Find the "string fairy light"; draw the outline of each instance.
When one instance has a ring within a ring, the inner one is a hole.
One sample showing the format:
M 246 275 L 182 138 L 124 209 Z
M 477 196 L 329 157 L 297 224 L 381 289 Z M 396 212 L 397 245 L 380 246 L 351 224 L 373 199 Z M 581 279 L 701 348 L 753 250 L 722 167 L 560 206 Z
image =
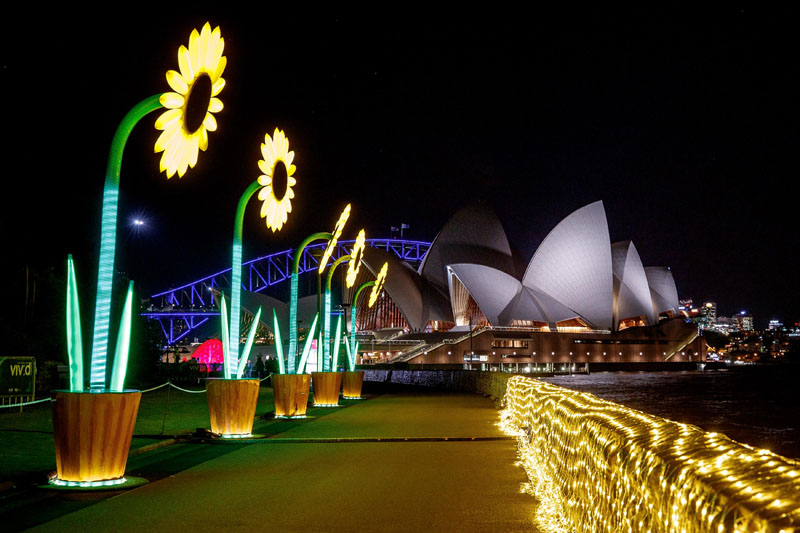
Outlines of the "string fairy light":
M 800 462 L 733 441 L 724 435 L 706 432 L 697 427 L 661 418 L 600 399 L 590 394 L 574 391 L 522 376 L 516 376 L 508 380 L 500 426 L 508 434 L 517 436 L 519 444 L 519 464 L 527 471 L 531 484 L 530 491 L 540 500 L 535 519 L 540 528 L 549 532 L 579 531 L 630 532 L 642 531 L 698 533 L 712 531 L 749 532 L 787 532 L 800 530 Z

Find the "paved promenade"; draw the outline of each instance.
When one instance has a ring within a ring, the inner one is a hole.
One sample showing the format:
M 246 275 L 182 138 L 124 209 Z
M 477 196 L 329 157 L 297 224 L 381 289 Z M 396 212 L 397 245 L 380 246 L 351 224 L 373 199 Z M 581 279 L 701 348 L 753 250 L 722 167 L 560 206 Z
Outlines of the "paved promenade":
M 129 458 L 128 474 L 150 478 L 149 484 L 109 497 L 74 493 L 44 496 L 18 510 L 25 513 L 42 512 L 49 520 L 36 526 L 35 531 L 257 531 L 261 530 L 318 532 L 355 531 L 426 531 L 491 532 L 535 531 L 532 520 L 536 503 L 533 497 L 519 492 L 520 484 L 526 481 L 523 471 L 515 465 L 515 442 L 505 439 L 495 425 L 499 415 L 489 399 L 468 393 L 402 392 L 379 395 L 366 400 L 347 402 L 347 407 L 336 410 L 312 409 L 310 419 L 295 421 L 257 421 L 254 431 L 270 437 L 247 443 L 177 443 Z

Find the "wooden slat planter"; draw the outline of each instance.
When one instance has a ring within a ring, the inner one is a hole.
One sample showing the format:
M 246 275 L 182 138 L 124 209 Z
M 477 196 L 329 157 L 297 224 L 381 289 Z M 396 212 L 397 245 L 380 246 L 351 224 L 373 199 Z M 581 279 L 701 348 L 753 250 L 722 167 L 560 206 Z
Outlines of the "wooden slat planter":
M 111 480 L 121 478 L 124 474 L 141 395 L 141 391 L 109 392 L 82 392 L 56 391 L 52 409 L 57 469 L 57 475 L 60 480 L 81 482 Z
M 342 374 L 338 372 L 312 372 L 312 376 L 314 395 L 314 405 L 317 406 L 321 405 L 330 406 L 338 405 L 339 393 L 341 386 Z
M 362 387 L 364 376 L 364 371 L 347 371 L 343 373 L 342 386 L 344 398 L 361 398 Z
M 311 381 L 311 376 L 307 374 L 272 374 L 271 378 L 273 388 L 275 408 L 275 415 L 287 417 L 298 416 L 303 416 L 306 414 L 309 390 Z
M 207 398 L 212 432 L 222 435 L 247 435 L 252 432 L 259 391 L 260 383 L 258 379 L 212 379 L 206 379 Z

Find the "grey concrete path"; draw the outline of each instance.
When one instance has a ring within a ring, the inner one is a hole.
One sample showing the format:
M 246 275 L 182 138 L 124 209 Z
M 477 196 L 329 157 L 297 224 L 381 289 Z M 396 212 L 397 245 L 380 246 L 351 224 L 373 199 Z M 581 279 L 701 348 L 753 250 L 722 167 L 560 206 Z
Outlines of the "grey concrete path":
M 499 417 L 490 400 L 473 394 L 388 394 L 359 403 L 277 434 L 272 440 L 236 447 L 234 451 L 165 478 L 43 524 L 36 531 L 232 531 L 457 531 L 534 531 L 533 518 L 536 502 L 530 495 L 519 493 L 520 484 L 526 481 L 523 470 L 515 466 L 515 443 L 510 440 L 442 440 L 446 438 L 496 438 L 502 436 L 495 425 Z M 343 442 L 291 442 L 295 439 L 405 438 L 443 438 L 431 441 Z

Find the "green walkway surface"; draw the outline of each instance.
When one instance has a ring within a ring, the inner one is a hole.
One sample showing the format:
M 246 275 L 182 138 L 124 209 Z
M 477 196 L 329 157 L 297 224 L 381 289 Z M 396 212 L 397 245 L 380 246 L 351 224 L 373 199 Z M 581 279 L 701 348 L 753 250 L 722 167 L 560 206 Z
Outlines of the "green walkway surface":
M 292 421 L 258 419 L 254 431 L 269 437 L 248 443 L 177 443 L 130 457 L 127 474 L 149 478 L 151 483 L 131 490 L 106 493 L 68 493 L 38 489 L 20 500 L 19 506 L 7 501 L 0 505 L 0 520 L 14 529 L 34 526 L 37 531 L 281 530 L 285 531 L 533 531 L 534 497 L 520 492 L 520 485 L 526 482 L 523 470 L 514 466 L 516 443 L 503 437 L 496 425 L 498 414 L 490 400 L 476 395 L 452 393 L 400 392 L 347 402 L 341 409 L 310 409 L 308 419 Z

